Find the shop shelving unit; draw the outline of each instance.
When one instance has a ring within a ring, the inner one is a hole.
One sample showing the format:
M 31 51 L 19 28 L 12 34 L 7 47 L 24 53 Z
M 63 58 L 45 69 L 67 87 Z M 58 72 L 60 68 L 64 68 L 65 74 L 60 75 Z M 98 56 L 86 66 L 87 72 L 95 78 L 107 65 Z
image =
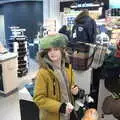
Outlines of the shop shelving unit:
M 18 66 L 18 70 L 17 71 L 18 77 L 21 77 L 27 74 L 28 70 L 29 63 L 28 60 L 29 62 L 28 55 L 29 57 L 28 46 L 28 39 L 26 35 L 24 35 L 25 30 L 26 31 L 25 29 L 21 29 L 18 27 L 11 27 L 12 35 L 11 37 L 10 35 L 10 41 L 11 39 L 10 43 L 11 47 L 10 45 L 9 49 L 12 53 L 13 52 L 17 53 Z

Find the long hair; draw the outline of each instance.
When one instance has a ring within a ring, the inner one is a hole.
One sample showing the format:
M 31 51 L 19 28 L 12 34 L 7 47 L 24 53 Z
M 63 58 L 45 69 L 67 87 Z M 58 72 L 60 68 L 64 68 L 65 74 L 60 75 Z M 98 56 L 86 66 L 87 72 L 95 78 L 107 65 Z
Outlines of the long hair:
M 49 49 L 45 49 L 41 50 L 41 51 L 37 53 L 37 57 L 36 58 L 40 68 L 42 68 L 40 67 L 46 68 L 47 66 L 44 61 L 44 58 L 46 58 L 50 60 L 48 56 L 48 53 Z M 62 62 L 69 63 L 69 59 L 66 53 L 65 49 L 61 48 L 60 49 L 62 57 Z
M 79 13 L 75 19 L 75 23 L 80 23 L 81 22 L 81 18 L 83 18 L 85 16 L 89 16 L 89 11 L 86 9 L 85 9 L 80 13 Z

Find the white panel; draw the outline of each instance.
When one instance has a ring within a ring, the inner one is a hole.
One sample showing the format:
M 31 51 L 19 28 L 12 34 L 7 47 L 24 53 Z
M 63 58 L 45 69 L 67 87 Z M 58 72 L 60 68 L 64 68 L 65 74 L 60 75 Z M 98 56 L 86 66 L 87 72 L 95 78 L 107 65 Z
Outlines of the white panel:
M 51 0 L 43 0 L 43 13 L 44 21 L 50 17 L 50 5 L 49 1 Z
M 2 44 L 6 45 L 5 36 L 5 30 L 4 17 L 3 15 L 0 15 L 0 40 L 2 43 Z
M 58 27 L 60 23 L 60 0 L 44 0 L 43 3 L 44 17 L 44 23 L 45 21 L 45 20 L 49 18 L 56 19 L 56 23 L 57 22 L 56 24 L 58 29 L 60 27 Z
M 3 61 L 1 62 L 3 69 L 3 78 L 4 90 L 4 94 L 6 94 L 15 89 L 18 87 L 18 83 L 17 72 L 17 58 L 11 58 L 5 61 Z
M 80 88 L 84 89 L 86 94 L 89 94 L 90 92 L 90 88 L 92 80 L 92 68 L 88 68 L 90 69 L 84 71 L 80 71 L 74 70 L 75 74 L 75 77 L 76 83 Z

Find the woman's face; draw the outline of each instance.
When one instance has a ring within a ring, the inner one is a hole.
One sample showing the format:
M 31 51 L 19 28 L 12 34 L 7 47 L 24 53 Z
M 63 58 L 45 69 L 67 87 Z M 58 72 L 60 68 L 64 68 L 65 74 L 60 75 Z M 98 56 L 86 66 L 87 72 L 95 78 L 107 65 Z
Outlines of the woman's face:
M 58 48 L 50 48 L 48 51 L 48 55 L 49 59 L 53 62 L 56 62 L 61 60 L 61 50 Z

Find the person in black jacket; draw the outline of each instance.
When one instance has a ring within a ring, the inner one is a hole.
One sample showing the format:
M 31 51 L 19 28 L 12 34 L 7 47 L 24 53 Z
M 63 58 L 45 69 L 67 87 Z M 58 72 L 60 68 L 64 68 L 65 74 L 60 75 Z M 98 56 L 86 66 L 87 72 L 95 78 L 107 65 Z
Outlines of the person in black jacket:
M 88 43 L 95 43 L 97 30 L 96 29 L 96 24 L 95 20 L 90 17 L 89 14 L 88 10 L 84 10 L 79 14 L 78 15 L 75 19 L 75 23 L 72 30 L 72 37 L 74 42 L 77 41 Z
M 69 41 L 71 40 L 70 34 L 72 33 L 68 30 L 66 25 L 64 25 L 59 29 L 59 33 L 61 33 L 67 36 Z

